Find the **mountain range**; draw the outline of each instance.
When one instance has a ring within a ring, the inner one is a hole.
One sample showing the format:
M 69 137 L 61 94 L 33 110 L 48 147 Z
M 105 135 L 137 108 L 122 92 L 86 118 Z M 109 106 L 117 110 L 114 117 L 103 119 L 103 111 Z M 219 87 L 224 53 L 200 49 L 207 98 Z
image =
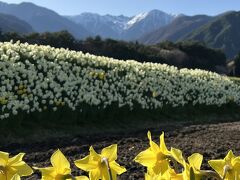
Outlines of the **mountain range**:
M 200 41 L 204 42 L 209 46 L 213 48 L 223 49 L 227 56 L 228 57 L 234 57 L 240 50 L 240 11 L 231 11 L 233 12 L 228 12 L 215 18 L 213 21 L 211 21 L 200 28 L 197 29 L 186 36 L 185 39 L 188 40 Z
M 84 38 L 91 35 L 85 28 L 78 24 L 74 23 L 66 18 L 60 15 L 53 11 L 43 7 L 38 6 L 32 3 L 25 3 L 25 2 L 18 4 L 9 4 L 2 2 L 0 2 L 0 13 L 8 14 L 14 16 L 15 16 L 21 20 L 25 21 L 26 23 L 30 24 L 34 31 L 41 32 L 54 32 L 63 30 L 67 30 L 71 33 L 77 38 Z
M 2 32 L 14 31 L 20 33 L 43 32 L 54 32 L 64 30 L 68 30 L 76 39 L 83 39 L 91 36 L 95 36 L 99 35 L 103 38 L 110 38 L 119 40 L 134 41 L 138 41 L 145 44 L 156 44 L 167 40 L 175 42 L 185 40 L 205 42 L 210 47 L 222 49 L 226 53 L 227 57 L 231 58 L 240 51 L 240 12 L 234 11 L 227 12 L 216 16 L 199 15 L 189 16 L 182 14 L 171 14 L 158 10 L 154 10 L 147 12 L 141 13 L 131 17 L 121 15 L 117 16 L 109 15 L 101 15 L 94 13 L 83 13 L 73 16 L 62 16 L 52 10 L 29 3 L 24 2 L 19 4 L 11 4 L 0 2 L 0 28 Z
M 176 18 L 169 24 L 163 27 L 149 33 L 143 35 L 139 40 L 141 42 L 147 44 L 156 44 L 162 41 L 166 41 L 166 40 L 175 42 L 180 40 L 184 40 L 186 35 L 191 32 L 206 24 L 214 18 L 209 16 L 203 15 L 197 15 L 195 16 L 183 16 Z
M 24 34 L 34 32 L 33 27 L 32 29 L 31 25 L 24 21 L 14 16 L 0 13 L 0 28 L 1 32 L 17 32 L 21 34 Z
M 140 38 L 143 34 L 152 32 L 152 31 L 165 26 L 172 22 L 175 18 L 182 15 L 174 15 L 168 14 L 159 10 L 151 10 L 153 11 L 138 14 L 132 17 L 123 16 L 123 15 L 118 16 L 106 15 L 101 15 L 93 13 L 83 13 L 79 15 L 73 16 L 67 16 L 67 18 L 89 30 L 93 35 L 98 35 L 104 38 L 111 38 L 125 40 L 136 40 Z

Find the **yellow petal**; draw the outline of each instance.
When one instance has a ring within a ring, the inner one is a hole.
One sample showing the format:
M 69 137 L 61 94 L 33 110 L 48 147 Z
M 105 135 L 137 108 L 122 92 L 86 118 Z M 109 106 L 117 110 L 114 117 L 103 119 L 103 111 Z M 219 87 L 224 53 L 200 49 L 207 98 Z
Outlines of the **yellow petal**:
M 90 155 L 86 156 L 85 158 L 75 161 L 75 165 L 79 168 L 85 171 L 91 171 L 97 168 L 98 168 L 98 161 L 96 161 L 92 158 L 90 158 Z
M 155 163 L 154 167 L 152 167 L 152 169 L 155 175 L 156 174 L 162 174 L 163 175 L 168 169 L 169 171 L 170 166 L 169 168 L 169 162 L 166 160 L 161 160 L 163 161 L 159 161 Z
M 149 140 L 149 144 L 152 151 L 156 153 L 159 152 L 159 147 L 156 143 L 152 141 L 151 133 L 149 130 L 147 134 Z
M 60 150 L 58 149 L 57 151 L 53 153 L 53 156 L 52 154 L 50 161 L 51 159 L 51 163 L 55 169 L 58 174 L 61 174 L 66 175 L 71 173 L 70 164 L 69 162 Z
M 236 157 L 235 156 L 232 151 L 231 149 L 227 154 L 225 158 L 223 159 L 229 162 L 231 162 L 232 159 Z
M 4 152 L 0 151 L 0 166 L 6 166 L 7 163 L 9 158 L 9 153 Z
M 162 132 L 162 134 L 160 136 L 160 149 L 163 153 L 167 155 L 168 153 L 169 155 L 169 152 L 166 146 L 164 138 L 164 132 Z
M 162 178 L 162 175 L 156 175 L 154 174 L 150 175 L 149 173 L 145 173 L 145 180 L 166 180 Z
M 143 151 L 136 156 L 134 160 L 139 163 L 143 165 L 144 166 L 149 167 L 153 167 L 155 164 L 157 160 L 157 157 L 155 153 L 153 153 L 149 147 L 147 150 Z
M 240 169 L 240 157 L 237 157 L 232 160 L 232 165 L 234 168 L 235 169 Z
M 147 173 L 145 173 L 145 180 L 153 180 L 153 177 Z
M 44 179 L 45 180 L 55 179 L 55 177 L 57 174 L 54 168 L 55 167 L 40 168 L 34 167 L 34 169 L 39 170 L 41 172 L 42 176 L 42 180 Z
M 91 146 L 89 150 L 91 158 L 93 158 L 95 160 L 100 160 L 101 158 L 101 156 L 96 152 L 92 146 Z
M 202 155 L 198 153 L 196 153 L 192 154 L 189 158 L 188 156 L 188 161 L 191 167 L 193 167 L 197 170 L 201 170 L 200 169 L 202 163 L 203 157 Z
M 22 160 L 22 159 L 25 154 L 23 153 L 19 153 L 19 154 L 9 159 L 7 166 L 8 166 L 7 173 L 9 178 L 11 178 L 16 174 L 20 175 L 21 176 L 28 176 L 32 174 L 33 172 L 33 171 L 30 166 L 29 166 L 23 161 Z
M 96 169 L 89 172 L 89 174 L 90 180 L 99 180 L 101 177 L 101 171 L 100 173 L 99 169 Z
M 104 157 L 108 159 L 109 162 L 114 161 L 117 159 L 117 144 L 113 144 L 113 145 L 107 147 L 102 150 L 101 154 L 102 158 Z
M 11 180 L 16 173 L 17 172 L 13 169 L 11 169 L 9 168 L 6 173 L 6 178 L 7 176 L 6 180 Z
M 13 180 L 21 180 L 19 175 L 17 174 L 16 174 L 10 179 Z
M 171 169 L 170 169 L 168 173 L 169 173 L 169 177 L 171 177 L 171 180 L 182 180 L 189 179 L 187 178 L 184 179 L 183 173 L 177 174 L 176 174 L 175 170 Z
M 125 167 L 121 166 L 117 163 L 114 161 L 115 162 L 110 162 L 110 168 L 111 170 L 116 172 L 116 174 L 120 175 L 121 174 L 125 172 L 126 172 L 126 171 Z
M 8 164 L 10 166 L 15 163 L 20 162 L 18 161 L 22 161 L 23 158 L 25 154 L 26 153 L 19 153 L 19 154 L 9 159 Z
M 79 176 L 75 177 L 75 180 L 88 180 L 90 179 L 86 176 Z
M 1 179 L 5 180 L 6 178 L 6 176 L 5 175 L 0 173 L 0 179 L 3 180 Z
M 181 150 L 175 148 L 171 148 L 171 156 L 178 162 L 183 165 L 185 161 L 183 157 L 182 152 Z
M 223 177 L 224 170 L 225 162 L 224 160 L 212 160 L 208 161 L 209 165 L 222 177 Z
M 9 169 L 13 169 L 15 172 L 16 173 L 21 176 L 28 176 L 32 174 L 33 172 L 32 168 L 25 163 L 24 161 L 19 161 L 21 162 L 17 162 L 13 164 L 9 167 Z

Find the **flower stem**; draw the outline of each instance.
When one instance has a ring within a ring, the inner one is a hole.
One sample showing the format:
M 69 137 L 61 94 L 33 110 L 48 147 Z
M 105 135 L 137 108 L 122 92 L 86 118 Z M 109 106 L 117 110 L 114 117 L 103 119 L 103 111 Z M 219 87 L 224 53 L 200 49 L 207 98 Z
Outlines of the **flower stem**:
M 221 178 L 216 172 L 209 170 L 201 170 L 201 172 L 200 170 L 201 174 L 209 178 L 215 178 L 217 180 L 222 180 L 225 178 Z
M 105 163 L 106 166 L 108 171 L 109 179 L 109 180 L 113 180 L 112 173 L 110 168 L 109 163 L 107 158 L 102 158 L 102 162 Z
M 231 170 L 231 167 L 227 165 L 224 166 L 224 171 L 223 180 L 224 180 L 227 174 L 227 172 Z
M 184 166 L 183 168 L 183 165 L 179 164 L 173 157 L 169 156 L 168 155 L 168 159 L 173 163 L 173 167 L 176 173 L 181 173 L 178 171 L 183 170 Z

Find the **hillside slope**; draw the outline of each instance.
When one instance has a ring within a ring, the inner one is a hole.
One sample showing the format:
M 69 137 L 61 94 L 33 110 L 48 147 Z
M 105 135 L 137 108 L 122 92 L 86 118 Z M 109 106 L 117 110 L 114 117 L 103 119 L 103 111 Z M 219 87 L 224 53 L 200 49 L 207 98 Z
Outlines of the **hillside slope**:
M 199 29 L 196 30 L 189 34 L 186 38 L 186 39 L 191 40 L 202 41 L 206 43 L 208 45 L 213 48 L 218 48 L 223 49 L 227 56 L 230 58 L 234 57 L 240 50 L 240 11 L 237 12 L 235 11 L 233 12 L 226 13 L 220 16 L 213 21 L 208 23 Z
M 9 4 L 2 2 L 0 2 L 0 13 L 9 14 L 17 17 L 18 18 L 23 20 L 30 24 L 34 29 L 35 31 L 40 32 L 47 32 L 45 31 L 54 32 L 63 30 L 67 30 L 75 36 L 75 37 L 80 38 L 84 38 L 90 35 L 90 33 L 84 28 L 82 26 L 75 23 L 71 21 L 66 18 L 61 16 L 55 12 L 46 8 L 38 6 L 32 3 L 27 3 L 13 4 Z
M 172 21 L 173 22 L 164 27 L 162 27 L 154 31 L 143 35 L 139 40 L 141 42 L 147 44 L 156 44 L 162 41 L 168 40 L 173 42 L 184 39 L 186 35 L 196 29 L 209 22 L 212 18 L 212 17 L 204 15 L 198 15 L 194 16 L 183 16 L 179 17 Z
M 32 27 L 26 22 L 22 20 L 18 19 L 18 18 L 11 15 L 4 14 L 0 13 L 0 28 L 2 32 L 16 32 L 21 34 L 30 33 L 34 31 Z

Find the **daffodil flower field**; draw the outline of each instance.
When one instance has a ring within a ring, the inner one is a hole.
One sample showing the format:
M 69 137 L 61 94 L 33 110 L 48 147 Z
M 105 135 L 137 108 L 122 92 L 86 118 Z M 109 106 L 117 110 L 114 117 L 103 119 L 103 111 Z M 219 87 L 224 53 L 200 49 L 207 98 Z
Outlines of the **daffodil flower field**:
M 74 112 L 81 112 L 85 109 L 109 109 L 113 107 L 117 110 L 124 107 L 130 110 L 155 110 L 170 107 L 174 108 L 181 107 L 202 105 L 206 107 L 214 106 L 218 107 L 232 104 L 240 106 L 240 86 L 225 76 L 202 70 L 180 69 L 165 64 L 147 63 L 140 63 L 133 60 L 125 61 L 78 52 L 65 49 L 59 49 L 46 46 L 24 44 L 19 42 L 5 42 L 0 44 L 0 122 L 15 121 L 17 125 L 19 116 L 23 120 L 35 113 L 51 112 L 51 115 L 57 115 L 61 109 L 67 108 Z M 25 153 L 20 153 L 12 157 L 6 152 L 0 151 L 0 180 L 19 180 L 25 177 L 30 177 L 36 171 L 43 180 L 99 180 L 116 180 L 118 176 L 125 173 L 129 170 L 120 164 L 117 157 L 118 145 L 114 144 L 103 148 L 100 152 L 95 151 L 94 147 L 90 146 L 88 155 L 84 157 L 80 156 L 76 159 L 71 159 L 74 163 L 74 167 L 79 169 L 80 175 L 75 176 L 72 172 L 73 163 L 71 164 L 68 159 L 59 149 L 54 152 L 50 159 L 51 166 L 40 167 L 35 165 L 31 167 L 23 159 Z M 240 157 L 234 155 L 231 149 L 223 159 L 211 160 L 207 162 L 210 169 L 202 169 L 203 155 L 199 153 L 194 153 L 186 158 L 180 149 L 174 147 L 168 148 L 165 143 L 164 132 L 160 136 L 160 143 L 155 143 L 152 139 L 150 130 L 147 134 L 149 147 L 141 152 L 139 151 L 135 158 L 131 160 L 145 168 L 145 180 L 202 180 L 212 178 L 219 180 L 240 180 Z M 71 117 L 63 120 L 71 122 Z M 51 121 L 51 118 L 46 121 Z
M 124 61 L 77 52 L 64 49 L 58 49 L 47 46 L 43 46 L 6 42 L 0 44 L 0 75 L 1 79 L 0 84 L 0 119 L 5 119 L 23 113 L 30 114 L 34 112 L 42 112 L 48 110 L 56 111 L 60 107 L 66 106 L 73 111 L 80 111 L 83 104 L 102 109 L 113 106 L 122 107 L 129 107 L 129 109 L 133 109 L 137 107 L 143 109 L 156 109 L 164 107 L 166 105 L 176 107 L 187 105 L 215 105 L 219 106 L 230 103 L 240 104 L 240 87 L 232 82 L 227 77 L 221 76 L 215 73 L 199 70 L 178 69 L 175 67 L 162 64 L 146 63 L 139 63 L 132 60 Z

